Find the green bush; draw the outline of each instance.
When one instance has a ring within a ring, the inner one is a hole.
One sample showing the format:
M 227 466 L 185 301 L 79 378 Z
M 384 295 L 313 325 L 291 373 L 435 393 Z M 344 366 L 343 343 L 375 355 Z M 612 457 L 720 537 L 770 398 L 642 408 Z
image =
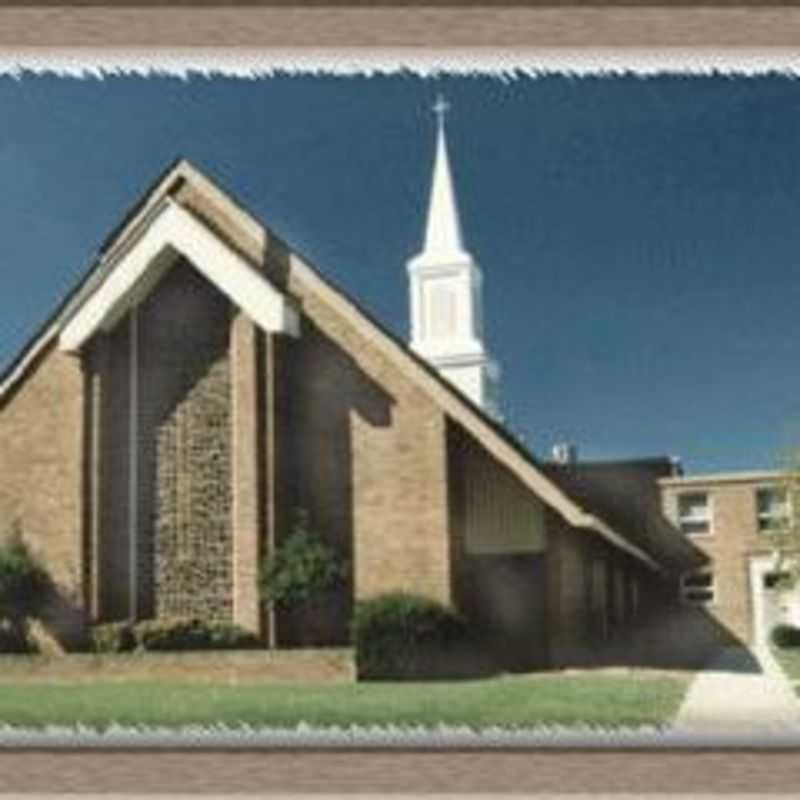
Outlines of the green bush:
M 49 576 L 29 550 L 18 527 L 15 527 L 0 546 L 0 616 L 6 619 L 20 620 L 36 614 L 40 608 L 50 584 Z
M 779 648 L 784 649 L 800 647 L 800 628 L 791 625 L 783 624 L 779 624 L 772 629 L 770 634 L 772 643 Z
M 466 620 L 455 611 L 425 597 L 398 592 L 380 596 L 357 604 L 353 620 L 352 635 L 355 648 L 358 677 L 365 679 L 404 679 L 446 677 L 454 678 L 472 676 L 490 671 L 491 667 L 477 637 L 471 632 Z
M 297 510 L 291 533 L 264 562 L 261 573 L 261 591 L 263 599 L 281 609 L 295 608 L 315 599 L 338 584 L 346 577 L 347 571 L 345 566 L 337 556 L 334 550 L 308 529 L 308 519 L 305 512 Z
M 231 649 L 251 649 L 263 646 L 259 639 L 252 633 L 233 624 L 220 621 L 205 621 L 197 619 L 146 620 L 133 626 L 133 632 L 138 648 L 148 651 L 230 650 Z
M 119 622 L 117 623 L 108 623 L 94 626 L 91 632 L 92 645 L 95 652 L 102 653 L 114 653 L 129 652 L 135 649 L 138 644 L 131 624 L 127 622 Z
M 141 621 L 135 624 L 128 622 L 108 623 L 95 626 L 92 632 L 93 650 L 100 653 L 118 653 L 136 651 L 177 651 L 251 649 L 264 646 L 253 633 L 233 624 L 216 620 L 206 621 L 195 618 L 173 618 Z
M 22 654 L 36 652 L 37 648 L 28 634 L 27 624 L 23 622 L 13 622 L 9 620 L 2 620 L 0 623 L 0 653 L 5 654 Z

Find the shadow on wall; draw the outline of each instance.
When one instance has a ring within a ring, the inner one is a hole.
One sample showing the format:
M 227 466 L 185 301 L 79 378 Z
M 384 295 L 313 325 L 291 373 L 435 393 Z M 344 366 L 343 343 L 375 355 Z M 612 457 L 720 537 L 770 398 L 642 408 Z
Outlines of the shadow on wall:
M 284 518 L 276 519 L 277 543 L 289 528 L 288 511 L 301 508 L 308 512 L 311 531 L 336 550 L 339 557 L 349 565 L 349 576 L 343 586 L 303 608 L 278 612 L 276 623 L 278 645 L 283 647 L 344 645 L 350 642 L 350 621 L 353 610 L 353 582 L 355 550 L 353 544 L 353 464 L 358 455 L 354 451 L 354 421 L 357 417 L 370 428 L 388 428 L 392 422 L 392 408 L 396 400 L 370 377 L 350 355 L 309 316 L 303 315 L 303 333 L 299 340 L 277 342 L 276 417 L 287 421 L 276 446 L 281 465 L 276 469 L 278 508 L 284 510 Z M 269 253 L 270 278 L 283 288 L 288 274 L 288 252 L 275 246 Z
M 475 626 L 487 649 L 492 654 L 496 668 L 511 672 L 524 672 L 548 667 L 546 594 L 543 590 L 546 579 L 546 562 L 542 553 L 515 553 L 464 557 L 459 576 L 459 593 L 461 597 L 461 610 Z
M 742 647 L 741 658 L 727 660 L 721 669 L 741 673 L 758 673 L 762 671 L 758 662 L 750 653 L 745 643 L 702 608 L 675 603 L 647 613 L 628 627 L 612 633 L 606 641 L 599 643 L 593 651 L 569 660 L 564 666 L 589 667 L 635 667 L 692 671 L 705 667 L 726 647 Z
M 86 650 L 90 643 L 87 625 L 88 621 L 82 598 L 60 586 L 50 586 L 33 621 L 40 623 L 45 637 L 48 641 L 43 642 L 40 636 L 34 636 L 39 647 L 44 653 L 49 649 L 67 652 Z

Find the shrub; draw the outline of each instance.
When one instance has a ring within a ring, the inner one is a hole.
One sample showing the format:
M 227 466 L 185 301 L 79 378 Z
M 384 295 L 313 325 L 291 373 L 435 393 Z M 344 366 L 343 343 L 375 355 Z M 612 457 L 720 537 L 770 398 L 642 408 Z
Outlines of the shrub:
M 147 620 L 133 626 L 133 632 L 138 648 L 149 651 L 227 650 L 234 649 L 251 649 L 261 647 L 262 643 L 254 634 L 236 625 L 220 621 L 205 621 L 197 619 Z
M 300 606 L 318 597 L 335 586 L 346 577 L 347 570 L 332 548 L 308 530 L 308 519 L 305 512 L 298 510 L 291 533 L 263 563 L 261 577 L 261 590 L 264 600 L 284 609 Z
M 252 649 L 263 646 L 260 640 L 252 633 L 234 624 L 216 620 L 206 621 L 195 618 L 173 618 L 141 621 L 135 624 L 128 622 L 107 623 L 95 626 L 92 631 L 93 650 L 100 653 L 119 653 L 136 651 L 174 651 Z
M 460 677 L 482 673 L 488 669 L 488 663 L 480 654 L 479 642 L 470 630 L 466 620 L 455 611 L 427 598 L 399 592 L 384 595 L 357 603 L 355 611 L 352 631 L 359 679 L 400 679 L 430 677 Z
M 17 525 L 0 546 L 0 616 L 13 620 L 21 620 L 36 613 L 39 609 L 50 585 L 50 581 L 46 571 L 32 555 L 24 541 Z
M 2 620 L 0 623 L 0 653 L 5 654 L 21 654 L 34 652 L 38 650 L 28 634 L 27 626 L 24 622 L 20 623 L 16 623 L 9 620 Z
M 137 645 L 136 637 L 130 623 L 125 622 L 109 623 L 94 626 L 91 633 L 92 643 L 94 651 L 100 653 L 114 653 L 129 652 L 135 649 Z
M 779 648 L 793 648 L 800 647 L 800 628 L 791 625 L 783 624 L 779 624 L 773 628 L 770 635 L 772 643 Z

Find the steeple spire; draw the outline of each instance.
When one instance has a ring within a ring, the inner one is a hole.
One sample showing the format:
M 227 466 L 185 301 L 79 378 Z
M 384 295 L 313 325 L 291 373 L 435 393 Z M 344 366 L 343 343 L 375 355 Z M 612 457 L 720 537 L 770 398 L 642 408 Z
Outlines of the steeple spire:
M 471 255 L 464 249 L 447 148 L 445 129 L 445 115 L 448 105 L 440 96 L 433 108 L 438 118 L 436 151 L 423 251 L 408 262 L 411 315 L 411 347 L 472 401 L 495 416 L 499 416 L 497 393 L 500 370 L 486 350 L 483 341 L 481 272 Z
M 460 223 L 453 185 L 446 140 L 445 115 L 450 105 L 439 95 L 433 109 L 438 118 L 436 157 L 431 188 L 424 247 L 421 256 L 424 260 L 437 261 L 453 259 L 463 259 L 465 255 L 463 247 Z

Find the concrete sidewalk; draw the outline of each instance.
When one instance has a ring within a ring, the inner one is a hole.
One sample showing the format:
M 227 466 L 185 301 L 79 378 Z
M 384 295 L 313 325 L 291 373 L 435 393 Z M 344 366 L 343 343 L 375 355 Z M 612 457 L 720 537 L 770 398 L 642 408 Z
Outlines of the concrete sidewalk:
M 766 648 L 752 651 L 737 647 L 726 649 L 705 669 L 698 674 L 691 686 L 676 718 L 675 729 L 690 732 L 724 732 L 735 734 L 747 732 L 754 735 L 785 734 L 791 732 L 800 733 L 800 703 L 789 682 L 772 655 Z

